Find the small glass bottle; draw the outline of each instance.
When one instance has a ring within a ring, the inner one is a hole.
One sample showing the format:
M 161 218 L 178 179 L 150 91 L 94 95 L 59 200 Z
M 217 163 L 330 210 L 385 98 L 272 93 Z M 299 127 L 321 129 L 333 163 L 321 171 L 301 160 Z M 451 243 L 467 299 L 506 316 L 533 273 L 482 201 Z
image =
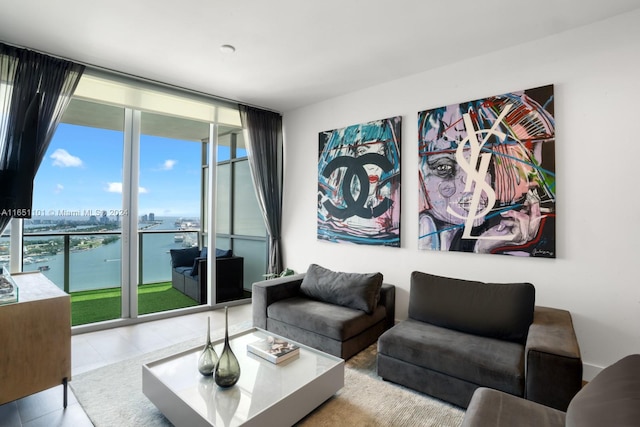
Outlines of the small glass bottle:
M 209 376 L 213 375 L 215 369 L 219 359 L 211 342 L 210 335 L 210 317 L 208 317 L 207 332 L 207 338 L 205 346 L 198 360 L 198 369 L 201 374 L 205 376 Z
M 214 372 L 214 378 L 217 385 L 223 388 L 231 387 L 236 384 L 240 376 L 240 365 L 229 344 L 228 329 L 228 307 L 225 307 L 225 334 L 224 347 L 220 356 Z

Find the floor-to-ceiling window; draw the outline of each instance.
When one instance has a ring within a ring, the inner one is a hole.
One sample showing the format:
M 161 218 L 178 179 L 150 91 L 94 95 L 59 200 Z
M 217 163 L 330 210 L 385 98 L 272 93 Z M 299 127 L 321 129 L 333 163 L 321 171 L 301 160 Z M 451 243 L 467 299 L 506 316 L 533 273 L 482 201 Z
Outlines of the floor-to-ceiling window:
M 25 221 L 23 270 L 39 270 L 59 286 L 72 294 L 72 321 L 77 325 L 121 318 L 134 318 L 144 314 L 206 304 L 208 300 L 148 307 L 148 300 L 158 300 L 166 290 L 174 293 L 169 299 L 177 300 L 172 282 L 170 251 L 174 249 L 206 246 L 209 225 L 226 220 L 230 223 L 222 237 L 236 254 L 245 258 L 243 287 L 247 290 L 240 298 L 250 297 L 250 285 L 265 273 L 267 255 L 264 228 L 250 224 L 260 217 L 250 177 L 241 163 L 247 164 L 242 142 L 239 116 L 235 105 L 134 80 L 88 71 L 84 75 L 36 176 L 32 219 Z M 209 188 L 214 188 L 229 200 L 226 218 L 216 218 L 217 209 L 207 209 L 221 202 Z M 229 158 L 219 156 L 225 149 L 209 150 L 212 135 L 221 135 L 220 147 L 228 146 Z M 213 166 L 215 180 L 210 181 L 210 155 L 231 171 L 220 174 Z M 211 303 L 217 303 L 214 286 Z M 226 140 L 233 134 L 233 147 Z M 215 274 L 209 277 L 210 282 L 216 282 Z M 234 209 L 244 210 L 240 216 Z
M 122 316 L 122 287 L 121 274 L 122 262 L 121 227 L 125 209 L 122 198 L 124 133 L 124 108 L 74 99 L 67 109 L 64 122 L 59 125 L 34 180 L 32 219 L 24 221 L 23 253 L 23 271 L 40 271 L 61 288 L 73 295 L 72 323 L 76 325 L 116 319 Z
M 221 127 L 218 137 L 217 162 L 217 196 L 216 247 L 232 249 L 234 254 L 243 258 L 244 269 L 243 284 L 244 296 L 249 296 L 252 283 L 263 279 L 267 268 L 267 248 L 266 229 L 260 211 L 250 173 L 242 129 L 237 128 Z

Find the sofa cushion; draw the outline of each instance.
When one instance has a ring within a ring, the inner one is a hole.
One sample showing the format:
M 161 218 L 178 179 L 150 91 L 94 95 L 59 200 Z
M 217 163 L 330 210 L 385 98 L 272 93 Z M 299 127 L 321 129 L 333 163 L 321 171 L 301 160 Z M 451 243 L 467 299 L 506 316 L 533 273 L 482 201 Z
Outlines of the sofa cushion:
M 445 277 L 414 271 L 411 275 L 411 283 L 409 309 L 409 317 L 439 326 L 477 335 L 524 343 L 533 319 L 535 300 L 535 287 L 529 283 L 486 283 Z
M 382 273 L 372 273 L 368 274 L 337 272 L 327 269 L 315 264 L 310 264 L 299 290 L 305 295 L 311 298 L 330 303 L 363 311 L 369 314 L 373 312 L 379 300 L 383 277 Z
M 190 266 L 180 266 L 182 267 L 177 267 L 173 269 L 178 273 L 185 275 L 191 275 L 192 267 Z
M 359 334 L 379 322 L 385 319 L 386 311 L 383 306 L 377 306 L 371 315 L 364 313 L 360 310 L 309 299 L 305 297 L 294 297 L 284 299 L 273 303 L 267 307 L 268 318 L 276 320 L 287 324 L 294 325 L 302 329 L 340 341 L 345 341 Z
M 590 381 L 570 402 L 566 415 L 566 427 L 625 426 L 638 425 L 640 418 L 640 354 L 633 354 L 622 359 L 603 370 Z
M 207 259 L 208 253 L 207 247 L 204 247 L 200 252 L 198 256 L 193 260 L 193 264 L 190 273 L 191 276 L 198 276 L 198 267 L 200 262 Z M 216 248 L 216 258 L 227 258 L 232 256 L 232 249 L 224 250 Z
M 225 250 L 216 248 L 216 258 L 224 258 L 231 257 L 232 255 L 232 251 L 231 249 Z M 200 255 L 206 257 L 206 252 L 205 255 Z
M 207 260 L 206 256 L 204 257 L 200 256 L 196 258 L 195 258 L 192 265 L 191 270 L 189 273 L 191 276 L 197 276 L 198 274 L 198 270 L 199 264 L 201 261 L 205 261 Z
M 170 252 L 172 266 L 173 268 L 186 266 L 187 267 L 192 267 L 194 259 L 200 255 L 200 249 L 196 247 L 190 247 L 192 248 L 180 249 L 171 249 Z
M 381 335 L 378 341 L 378 353 L 427 369 L 434 371 L 474 384 L 494 388 L 515 395 L 522 396 L 524 392 L 524 346 L 517 343 L 474 335 L 440 327 L 412 319 L 408 319 L 399 323 Z

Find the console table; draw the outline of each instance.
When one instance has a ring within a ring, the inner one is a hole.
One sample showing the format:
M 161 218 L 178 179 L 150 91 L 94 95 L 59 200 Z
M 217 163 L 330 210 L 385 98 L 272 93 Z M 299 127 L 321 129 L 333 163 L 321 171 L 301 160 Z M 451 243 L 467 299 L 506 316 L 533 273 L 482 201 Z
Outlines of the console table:
M 63 406 L 67 407 L 67 383 L 71 376 L 71 320 L 70 297 L 41 273 L 18 273 L 11 276 L 19 288 L 18 302 L 0 305 L 0 405 L 58 385 L 63 384 Z

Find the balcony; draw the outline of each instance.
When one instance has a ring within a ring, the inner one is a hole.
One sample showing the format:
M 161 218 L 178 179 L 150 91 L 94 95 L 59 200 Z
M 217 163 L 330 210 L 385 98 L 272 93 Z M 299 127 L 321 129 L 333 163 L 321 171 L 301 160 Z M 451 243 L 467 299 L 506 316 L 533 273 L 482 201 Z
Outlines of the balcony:
M 39 271 L 71 296 L 73 326 L 121 318 L 122 299 L 120 230 L 99 231 L 92 228 L 85 231 L 45 231 L 25 232 L 23 240 L 23 272 Z M 139 315 L 154 313 L 194 306 L 199 303 L 172 287 L 170 250 L 193 246 L 200 240 L 200 232 L 190 230 L 142 230 L 138 231 L 139 262 L 137 290 Z M 0 242 L 0 263 L 8 262 L 8 242 Z

